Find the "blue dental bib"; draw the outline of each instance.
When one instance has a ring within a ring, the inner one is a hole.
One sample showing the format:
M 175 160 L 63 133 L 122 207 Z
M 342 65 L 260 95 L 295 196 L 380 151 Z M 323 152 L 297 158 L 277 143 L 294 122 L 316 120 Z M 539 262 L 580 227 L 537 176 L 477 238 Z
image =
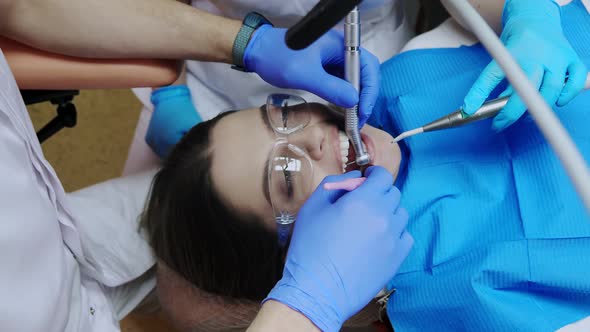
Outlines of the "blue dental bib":
M 502 133 L 494 133 L 489 120 L 454 129 L 423 134 L 406 139 L 403 144 L 404 164 L 397 182 L 402 192 L 402 205 L 411 214 L 408 229 L 415 239 L 414 248 L 389 287 L 397 289 L 389 301 L 387 311 L 396 332 L 413 331 L 527 331 L 534 332 L 553 331 L 590 315 L 590 219 L 560 163 L 531 118 L 527 114 Z M 465 95 L 491 58 L 480 44 L 474 46 L 449 49 L 416 50 L 402 53 L 382 65 L 382 95 L 368 123 L 394 134 L 421 126 L 460 107 Z M 554 109 L 587 161 L 590 162 L 590 91 L 585 91 L 564 107 Z M 580 0 L 576 0 L 561 9 L 564 34 L 590 69 L 590 16 Z M 493 99 L 506 86 L 496 90 Z

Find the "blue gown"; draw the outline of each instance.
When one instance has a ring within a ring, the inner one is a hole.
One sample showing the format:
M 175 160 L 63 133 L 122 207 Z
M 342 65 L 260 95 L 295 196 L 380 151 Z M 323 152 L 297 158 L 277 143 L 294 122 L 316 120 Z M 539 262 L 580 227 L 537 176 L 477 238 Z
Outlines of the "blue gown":
M 397 183 L 402 192 L 402 204 L 411 214 L 408 229 L 415 239 L 415 246 L 389 287 L 397 289 L 389 301 L 387 311 L 396 332 L 411 331 L 552 331 L 590 315 L 590 219 L 558 160 L 530 117 L 526 115 L 503 133 L 494 133 L 489 120 L 455 129 L 423 134 L 407 139 L 402 147 L 404 161 Z M 458 108 L 467 92 L 491 58 L 480 44 L 470 47 L 408 51 L 382 65 L 382 93 L 369 123 L 394 134 L 420 126 Z M 554 109 L 588 162 L 590 158 L 590 92 L 586 91 L 564 107 Z M 590 69 L 590 16 L 579 0 L 575 0 L 562 10 L 563 29 L 574 48 Z M 505 86 L 494 91 L 496 96 Z

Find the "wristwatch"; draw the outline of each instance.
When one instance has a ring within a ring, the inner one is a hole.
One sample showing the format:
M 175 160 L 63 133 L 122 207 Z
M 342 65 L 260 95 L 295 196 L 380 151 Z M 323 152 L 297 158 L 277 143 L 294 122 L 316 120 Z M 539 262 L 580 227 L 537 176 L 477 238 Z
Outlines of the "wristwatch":
M 232 51 L 232 59 L 234 64 L 231 68 L 242 71 L 246 71 L 243 61 L 244 54 L 248 43 L 252 35 L 256 29 L 262 25 L 266 24 L 270 24 L 272 27 L 272 23 L 268 20 L 262 15 L 256 12 L 249 12 L 244 19 L 241 27 L 234 41 Z

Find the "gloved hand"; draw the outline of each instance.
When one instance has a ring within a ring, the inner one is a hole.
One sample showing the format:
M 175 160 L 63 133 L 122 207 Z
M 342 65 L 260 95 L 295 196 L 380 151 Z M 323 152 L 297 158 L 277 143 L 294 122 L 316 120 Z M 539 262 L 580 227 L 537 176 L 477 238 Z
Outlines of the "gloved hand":
M 284 42 L 286 29 L 275 28 L 269 25 L 263 25 L 256 30 L 246 48 L 244 55 L 244 64 L 247 71 L 255 72 L 268 83 L 281 88 L 302 89 L 313 93 L 322 98 L 339 106 L 349 108 L 359 103 L 359 128 L 363 126 L 370 115 L 375 104 L 379 92 L 380 74 L 378 59 L 367 50 L 362 49 L 360 58 L 361 72 L 361 88 L 359 100 L 359 92 L 354 89 L 350 83 L 342 79 L 344 71 L 344 49 L 343 34 L 331 30 L 308 47 L 302 50 L 296 51 L 289 49 Z
M 154 106 L 154 110 L 146 135 L 145 139 L 148 144 L 160 158 L 165 158 L 179 140 L 195 125 L 202 121 L 192 102 L 190 91 L 186 85 L 175 85 L 157 89 L 152 92 L 151 101 Z
M 551 107 L 555 105 L 562 106 L 568 103 L 583 89 L 587 73 L 587 69 L 568 41 L 564 36 L 561 28 L 560 7 L 552 0 L 506 0 L 503 15 L 503 28 L 501 39 L 535 86 L 540 89 L 540 93 Z M 463 111 L 469 114 L 474 113 L 483 103 L 498 84 L 505 78 L 505 74 L 496 62 L 492 61 L 485 69 L 466 96 L 464 102 Z M 521 117 L 526 110 L 526 106 L 518 95 L 513 93 L 513 88 L 509 87 L 501 96 L 513 94 L 506 106 L 493 120 L 493 128 L 499 131 L 505 129 Z M 566 83 L 566 75 L 570 76 Z
M 323 331 L 338 331 L 343 323 L 367 304 L 386 284 L 395 274 L 413 245 L 413 238 L 405 229 L 408 219 L 407 211 L 398 207 L 401 193 L 392 185 L 393 181 L 391 174 L 381 167 L 374 166 L 367 169 L 366 173 L 367 179 L 354 191 L 348 192 L 341 190 L 326 190 L 323 184 L 359 177 L 361 172 L 355 171 L 340 175 L 327 177 L 299 211 L 287 256 L 282 278 L 272 290 L 265 301 L 271 299 L 282 303 L 302 313 Z

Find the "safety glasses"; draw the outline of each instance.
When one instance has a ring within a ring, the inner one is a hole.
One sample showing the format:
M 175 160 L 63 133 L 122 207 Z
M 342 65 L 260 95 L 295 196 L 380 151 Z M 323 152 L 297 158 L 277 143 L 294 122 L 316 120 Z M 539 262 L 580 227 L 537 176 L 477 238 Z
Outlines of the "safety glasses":
M 266 108 L 266 114 L 276 136 L 276 141 L 269 157 L 268 174 L 268 190 L 272 207 L 277 225 L 279 244 L 284 247 L 290 238 L 291 230 L 299 208 L 306 200 L 310 192 L 313 175 L 313 168 L 311 159 L 304 149 L 290 142 L 291 138 L 295 135 L 300 135 L 310 121 L 311 115 L 306 101 L 301 97 L 285 94 L 272 94 L 267 97 Z

